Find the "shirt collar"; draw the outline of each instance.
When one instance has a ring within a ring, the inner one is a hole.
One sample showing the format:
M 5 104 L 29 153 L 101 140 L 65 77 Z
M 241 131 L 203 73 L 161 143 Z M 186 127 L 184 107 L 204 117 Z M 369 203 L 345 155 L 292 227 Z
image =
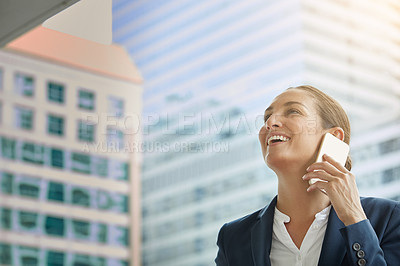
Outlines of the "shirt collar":
M 315 218 L 314 223 L 317 224 L 322 225 L 320 224 L 326 223 L 329 217 L 330 209 L 331 209 L 331 205 L 329 205 L 329 206 L 325 208 L 316 214 L 315 213 Z M 286 223 L 290 222 L 290 217 L 287 215 L 278 210 L 276 206 L 275 209 L 274 220 L 279 223 Z

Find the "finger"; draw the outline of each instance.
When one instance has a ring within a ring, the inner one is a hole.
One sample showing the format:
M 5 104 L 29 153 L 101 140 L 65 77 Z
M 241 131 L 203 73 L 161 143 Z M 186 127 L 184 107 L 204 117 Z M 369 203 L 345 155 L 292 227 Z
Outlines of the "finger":
M 308 181 L 311 179 L 316 178 L 322 180 L 326 182 L 334 180 L 335 178 L 334 176 L 330 174 L 323 170 L 315 170 L 317 171 L 310 172 L 306 174 L 302 177 L 304 179 L 302 180 Z
M 343 172 L 342 172 L 329 162 L 327 161 L 323 161 L 325 162 L 318 162 L 314 163 L 307 168 L 307 172 L 322 171 L 324 171 L 332 175 L 336 175 L 343 174 Z
M 316 190 L 319 191 L 324 192 L 322 193 L 327 194 L 326 189 L 326 187 L 328 183 L 323 181 L 318 181 L 308 187 L 307 190 L 307 192 L 311 192 Z
M 324 154 L 322 158 L 326 161 L 333 165 L 335 167 L 340 171 L 344 173 L 347 173 L 348 172 L 347 168 L 346 168 L 338 162 L 335 160 L 330 156 L 326 154 Z

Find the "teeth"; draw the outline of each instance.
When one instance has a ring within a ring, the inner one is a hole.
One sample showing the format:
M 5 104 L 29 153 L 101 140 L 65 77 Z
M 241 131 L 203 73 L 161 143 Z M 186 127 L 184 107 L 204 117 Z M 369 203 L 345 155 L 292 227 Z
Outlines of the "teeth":
M 270 137 L 268 140 L 267 144 L 269 145 L 271 142 L 271 141 L 275 140 L 279 140 L 285 142 L 289 140 L 289 138 L 282 136 L 275 135 L 275 136 Z

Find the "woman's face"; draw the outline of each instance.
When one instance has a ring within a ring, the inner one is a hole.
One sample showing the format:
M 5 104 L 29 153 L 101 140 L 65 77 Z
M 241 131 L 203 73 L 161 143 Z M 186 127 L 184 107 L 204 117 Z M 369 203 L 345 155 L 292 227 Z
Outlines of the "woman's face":
M 285 169 L 291 165 L 294 165 L 306 168 L 315 161 L 317 151 L 323 135 L 327 130 L 322 129 L 320 118 L 315 107 L 314 99 L 305 91 L 294 89 L 290 89 L 277 96 L 272 103 L 266 110 L 264 116 L 265 125 L 260 129 L 259 138 L 264 158 L 268 166 L 273 170 Z

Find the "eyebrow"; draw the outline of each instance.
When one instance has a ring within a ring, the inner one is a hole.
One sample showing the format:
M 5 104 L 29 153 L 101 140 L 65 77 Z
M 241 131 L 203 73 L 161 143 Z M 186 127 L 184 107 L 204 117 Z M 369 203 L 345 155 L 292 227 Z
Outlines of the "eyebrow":
M 300 105 L 307 109 L 308 110 L 307 106 L 300 102 L 294 101 L 288 101 L 290 102 L 286 102 L 284 105 L 284 106 L 288 106 L 295 105 L 295 104 Z M 274 108 L 271 106 L 269 106 L 265 111 L 264 113 L 271 111 Z

